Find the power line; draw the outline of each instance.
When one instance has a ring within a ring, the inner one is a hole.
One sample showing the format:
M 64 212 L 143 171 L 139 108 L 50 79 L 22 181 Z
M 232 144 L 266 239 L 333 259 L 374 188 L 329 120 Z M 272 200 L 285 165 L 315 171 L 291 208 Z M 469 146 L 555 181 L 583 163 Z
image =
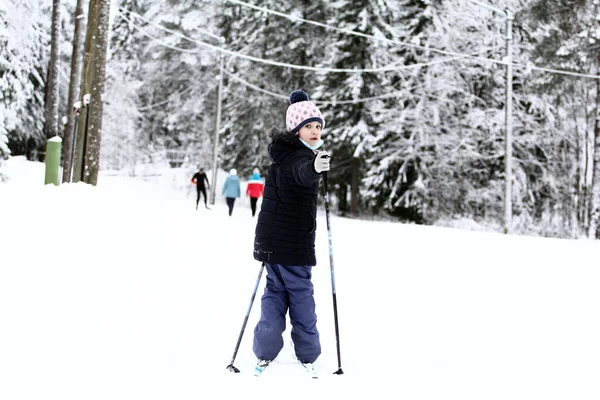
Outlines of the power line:
M 498 8 L 492 6 L 488 4 L 475 0 L 467 0 L 480 6 L 487 9 L 491 10 L 500 14 L 506 18 L 507 17 L 507 13 L 504 11 Z
M 332 100 L 328 101 L 312 100 L 315 104 L 322 105 L 337 105 L 354 104 L 386 99 L 402 96 L 402 90 L 381 95 L 351 100 Z M 243 85 L 260 92 L 279 99 L 289 100 L 289 96 L 279 94 L 259 87 L 250 83 L 236 75 L 228 71 L 224 70 L 225 73 L 233 79 Z M 407 90 L 415 90 L 427 86 L 427 83 L 423 83 L 404 89 Z
M 388 98 L 392 98 L 400 95 L 396 92 L 373 97 L 356 99 L 352 100 L 314 101 L 317 104 L 331 104 L 336 105 L 353 104 L 371 101 Z M 224 69 L 223 72 L 238 82 L 254 90 L 268 95 L 272 97 L 288 100 L 289 96 L 280 94 L 264 89 L 252 84 L 232 73 Z M 166 104 L 173 100 L 174 97 L 178 98 L 185 93 L 193 89 L 193 86 L 171 96 L 167 99 L 163 101 L 138 108 L 138 110 L 142 110 L 151 109 L 158 106 Z M 121 15 L 128 21 L 129 21 L 132 27 L 159 44 L 178 51 L 185 50 L 174 46 L 168 46 L 149 34 L 122 14 Z
M 315 100 L 315 104 L 333 105 L 353 104 L 377 100 L 396 97 L 400 95 L 399 91 L 394 93 L 388 93 L 383 95 L 365 98 L 361 98 L 352 100 L 339 100 L 323 101 Z M 255 85 L 224 69 L 223 72 L 236 81 L 254 90 L 268 95 L 272 97 L 288 100 L 289 96 L 280 94 L 267 90 Z M 177 98 L 194 88 L 193 86 L 171 96 L 167 99 L 163 101 L 138 108 L 140 110 L 150 109 L 171 102 L 175 96 Z M 140 27 L 125 17 L 124 15 L 123 17 L 130 22 L 131 26 L 159 44 L 178 51 L 185 50 L 177 47 L 164 44 L 154 37 L 146 32 Z M 420 85 L 413 87 L 416 88 L 421 87 L 424 85 Z
M 530 71 L 534 70 L 538 71 L 571 76 L 578 77 L 594 79 L 600 79 L 600 76 L 564 70 L 555 69 L 538 67 L 529 62 L 528 65 L 518 64 L 513 63 L 512 66 L 519 69 L 525 69 L 526 71 Z M 486 3 L 476 0 L 466 0 L 475 4 L 492 11 L 500 14 L 506 19 L 512 19 L 511 13 L 492 6 Z
M 275 61 L 247 55 L 207 43 L 200 40 L 191 38 L 179 32 L 170 29 L 149 20 L 134 12 L 130 12 L 131 15 L 159 29 L 177 36 L 183 39 L 220 52 L 236 57 L 260 63 L 276 66 L 317 72 L 332 73 L 336 72 L 351 73 L 368 73 L 387 72 L 404 70 L 418 68 L 436 64 L 454 61 L 459 59 L 468 58 L 488 62 L 498 62 L 498 60 L 472 57 L 471 55 L 452 53 L 454 57 L 446 59 L 438 60 L 427 63 L 419 63 L 406 65 L 400 64 L 402 61 L 390 64 L 386 66 L 377 68 L 355 69 L 316 67 L 285 63 Z M 476 53 L 482 53 L 495 50 L 497 48 L 489 48 Z M 119 9 L 118 11 L 122 16 L 123 14 Z
M 176 99 L 178 99 L 184 94 L 196 88 L 195 86 L 191 86 L 179 92 L 177 92 L 171 95 L 166 99 L 162 101 L 156 103 L 150 104 L 140 107 L 137 108 L 138 110 L 139 111 L 151 109 L 167 104 Z
M 303 69 L 307 69 L 320 72 L 331 72 L 331 69 L 301 66 L 277 62 L 243 55 L 243 54 L 230 51 L 196 40 L 152 22 L 134 12 L 129 12 L 149 24 L 154 26 L 164 31 L 174 34 L 187 40 L 210 48 L 253 61 L 266 63 L 272 65 Z M 512 64 L 514 68 L 523 69 L 529 71 L 535 70 L 543 72 L 552 73 L 591 79 L 600 79 L 600 76 L 550 68 L 537 67 L 530 63 L 529 65 L 516 64 Z M 393 70 L 400 70 L 409 68 L 415 68 L 425 66 L 430 66 L 435 64 L 455 61 L 464 58 L 482 60 L 487 62 L 507 64 L 505 62 L 492 59 L 483 59 L 474 57 L 470 55 L 460 54 L 457 57 L 435 61 L 428 63 L 415 64 L 401 68 L 396 68 Z M 120 10 L 117 12 L 136 29 L 149 38 L 161 45 L 177 51 L 189 53 L 196 53 L 196 50 L 186 49 L 171 45 L 160 41 L 155 37 L 149 34 L 142 28 L 138 26 Z M 288 97 L 276 93 L 270 92 L 246 82 L 249 87 L 254 86 L 255 90 L 261 91 L 279 98 Z M 333 101 L 329 103 L 342 104 L 350 104 L 362 101 L 362 99 L 355 100 Z M 356 73 L 367 72 L 366 70 L 353 69 L 345 71 Z M 497 48 L 485 49 L 485 52 L 496 50 Z M 228 1 L 238 2 L 238 0 L 225 0 Z M 373 37 L 374 39 L 381 40 L 381 38 Z M 359 35 L 365 36 L 363 33 Z M 290 18 L 299 19 L 294 17 Z
M 287 96 L 283 95 L 264 89 L 250 83 L 246 81 L 234 74 L 224 69 L 223 71 L 230 77 L 236 81 L 254 90 L 268 95 L 272 97 L 288 100 L 290 98 Z
M 341 100 L 321 101 L 315 100 L 314 102 L 318 104 L 330 104 L 334 105 L 353 104 L 383 99 L 396 97 L 398 93 L 390 93 L 373 97 L 348 100 Z M 252 89 L 277 98 L 288 100 L 288 96 L 269 91 L 252 84 L 233 74 L 228 71 L 222 70 L 233 79 Z M 184 51 L 189 52 L 189 49 L 184 49 L 163 43 L 153 36 L 148 33 L 139 26 L 134 23 L 121 12 L 120 11 L 121 16 L 129 22 L 133 28 L 139 31 L 146 36 L 159 44 L 178 51 Z M 431 66 L 437 64 L 449 62 L 468 57 L 469 56 L 462 55 L 451 59 L 436 60 L 429 63 L 419 64 L 419 66 Z M 168 99 L 158 103 L 138 108 L 138 110 L 148 109 L 168 103 L 172 100 Z M 178 97 L 191 89 L 192 88 L 188 88 L 179 93 L 174 95 Z M 497 48 L 487 50 L 492 51 Z
M 132 27 L 141 33 L 145 36 L 163 46 L 179 52 L 192 53 L 196 54 L 198 49 L 188 49 L 182 48 L 165 43 L 162 42 L 157 38 L 148 33 L 141 27 L 137 25 L 129 18 L 119 9 L 117 12 L 122 18 L 129 22 Z M 136 14 L 134 13 L 130 11 L 131 14 Z
M 158 39 L 148 33 L 140 27 L 134 23 L 123 13 L 119 11 L 120 16 L 128 22 L 135 29 L 153 41 L 163 46 L 179 52 L 190 53 L 197 53 L 197 51 L 195 50 L 186 49 L 164 43 Z M 191 86 L 179 92 L 173 94 L 166 99 L 162 101 L 156 103 L 150 104 L 137 108 L 138 111 L 142 111 L 151 109 L 167 104 L 176 99 L 179 98 L 184 94 L 196 88 L 195 86 Z
M 354 100 L 345 100 L 321 101 L 315 100 L 315 104 L 331 104 L 336 105 L 353 104 L 395 97 L 400 94 L 396 92 L 373 97 L 356 99 Z M 224 69 L 223 71 L 229 76 L 236 81 L 254 90 L 268 95 L 272 97 L 288 100 L 289 96 L 280 94 L 264 89 L 252 84 L 236 75 Z M 185 93 L 193 89 L 193 86 L 171 96 L 167 99 L 163 101 L 138 108 L 140 110 L 150 109 L 170 102 L 174 97 L 178 98 Z M 155 38 L 141 29 L 141 28 L 132 22 L 129 21 L 136 30 L 139 30 L 148 37 L 162 45 L 166 45 L 164 43 L 160 42 Z M 167 46 L 173 49 L 175 46 Z M 175 47 L 175 49 L 184 50 L 179 48 Z
M 337 100 L 329 101 L 325 101 L 313 100 L 314 103 L 320 105 L 335 105 L 352 104 L 365 102 L 388 98 L 392 98 L 400 95 L 399 91 L 394 93 L 390 93 L 378 96 L 353 100 L 335 101 Z M 263 93 L 273 97 L 288 100 L 289 98 L 288 96 L 279 94 L 259 87 L 248 82 L 232 73 L 228 71 L 224 70 L 225 73 L 236 81 L 252 89 Z
M 250 4 L 240 0 L 221 0 L 226 1 L 267 13 L 279 16 L 293 21 L 297 21 L 324 28 L 325 29 L 339 32 L 383 42 L 393 44 L 429 51 L 446 55 L 457 56 L 464 56 L 464 54 L 428 47 L 385 37 L 380 37 L 348 29 L 336 27 L 330 25 L 280 12 L 263 7 Z M 492 62 L 503 64 L 503 61 L 472 56 L 468 56 L 481 61 Z
M 577 77 L 596 79 L 600 79 L 600 75 L 594 75 L 582 73 L 573 72 L 564 70 L 553 69 L 540 67 L 537 67 L 533 65 L 513 64 L 513 67 L 520 69 L 533 70 L 551 73 L 566 75 Z
M 380 37 L 342 28 L 335 27 L 330 25 L 298 17 L 276 11 L 263 7 L 250 4 L 240 0 L 221 0 L 226 1 L 267 13 L 279 16 L 293 21 L 297 21 L 321 27 L 326 29 L 380 41 L 390 43 L 406 46 L 448 55 L 459 55 L 461 54 L 452 52 L 418 45 L 397 40 Z M 526 65 L 512 63 L 512 66 L 519 69 L 532 70 L 578 77 L 594 79 L 600 79 L 600 76 L 564 70 L 537 67 L 532 64 Z M 483 7 L 502 14 L 505 18 L 507 16 L 506 12 L 481 2 L 474 0 L 468 0 Z M 468 56 L 471 58 L 485 62 L 491 62 L 503 65 L 507 64 L 504 60 L 500 60 Z

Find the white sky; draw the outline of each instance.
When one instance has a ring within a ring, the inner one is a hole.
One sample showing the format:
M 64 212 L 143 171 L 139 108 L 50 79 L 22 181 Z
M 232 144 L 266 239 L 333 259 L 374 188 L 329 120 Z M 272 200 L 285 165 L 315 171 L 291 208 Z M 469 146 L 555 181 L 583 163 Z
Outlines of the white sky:
M 323 353 L 315 365 L 320 377 L 314 381 L 292 358 L 288 345 L 260 379 L 253 377 L 252 331 L 258 318 L 264 275 L 235 364 L 243 373 L 231 374 L 227 370 L 260 267 L 252 256 L 254 224 L 247 201 L 239 199 L 231 218 L 219 191 L 214 209 L 195 211 L 192 171 L 158 169 L 147 179 L 102 174 L 97 188 L 82 184 L 43 187 L 44 165 L 12 157 L 3 170 L 12 180 L 0 184 L 0 399 L 144 399 L 318 399 L 359 397 L 417 399 L 600 399 L 600 271 L 598 267 L 599 241 L 534 238 L 332 217 L 332 232 L 344 376 L 331 375 L 337 368 L 329 259 L 324 210 L 318 217 L 317 265 L 313 272 Z

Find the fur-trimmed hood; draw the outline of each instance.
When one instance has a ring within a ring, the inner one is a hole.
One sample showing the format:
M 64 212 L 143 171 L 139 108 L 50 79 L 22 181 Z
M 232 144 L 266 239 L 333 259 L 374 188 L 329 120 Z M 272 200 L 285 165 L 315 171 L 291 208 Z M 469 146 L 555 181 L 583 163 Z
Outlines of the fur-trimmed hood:
M 298 149 L 307 148 L 302 143 L 297 135 L 292 134 L 286 131 L 278 130 L 280 129 L 274 127 L 269 132 L 269 137 L 271 138 L 271 142 L 269 146 L 269 155 L 274 162 L 278 163 L 289 154 L 289 153 Z

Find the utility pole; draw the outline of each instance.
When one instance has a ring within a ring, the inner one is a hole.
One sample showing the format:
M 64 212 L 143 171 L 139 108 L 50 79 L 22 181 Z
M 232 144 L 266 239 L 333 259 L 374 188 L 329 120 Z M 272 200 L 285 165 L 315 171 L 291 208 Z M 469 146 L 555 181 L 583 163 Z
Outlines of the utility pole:
M 215 200 L 217 185 L 218 154 L 219 137 L 221 114 L 222 92 L 224 70 L 224 59 L 222 53 L 219 52 L 219 80 L 217 92 L 217 104 L 215 128 L 213 143 L 212 177 L 211 186 L 210 204 L 215 205 Z M 224 41 L 222 37 L 220 41 L 222 45 Z
M 507 234 L 511 233 L 512 227 L 512 80 L 513 76 L 512 55 L 512 26 L 513 16 L 507 9 L 506 15 L 506 89 L 505 112 L 505 125 L 506 129 L 505 136 L 505 206 L 505 216 L 504 233 Z

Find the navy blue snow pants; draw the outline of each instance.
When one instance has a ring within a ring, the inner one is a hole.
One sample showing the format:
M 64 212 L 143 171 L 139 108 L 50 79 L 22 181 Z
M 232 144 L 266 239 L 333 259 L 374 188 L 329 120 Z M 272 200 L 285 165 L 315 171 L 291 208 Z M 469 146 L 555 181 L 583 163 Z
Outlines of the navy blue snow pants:
M 286 314 L 289 308 L 290 321 L 292 326 L 291 335 L 298 360 L 304 363 L 313 363 L 319 357 L 321 350 L 319 334 L 316 325 L 317 319 L 315 311 L 314 290 L 311 280 L 312 272 L 312 266 L 290 266 L 266 263 L 267 275 L 267 284 L 261 300 L 261 317 L 254 331 L 253 350 L 258 359 L 274 360 L 283 347 L 283 339 L 282 335 L 286 327 Z

